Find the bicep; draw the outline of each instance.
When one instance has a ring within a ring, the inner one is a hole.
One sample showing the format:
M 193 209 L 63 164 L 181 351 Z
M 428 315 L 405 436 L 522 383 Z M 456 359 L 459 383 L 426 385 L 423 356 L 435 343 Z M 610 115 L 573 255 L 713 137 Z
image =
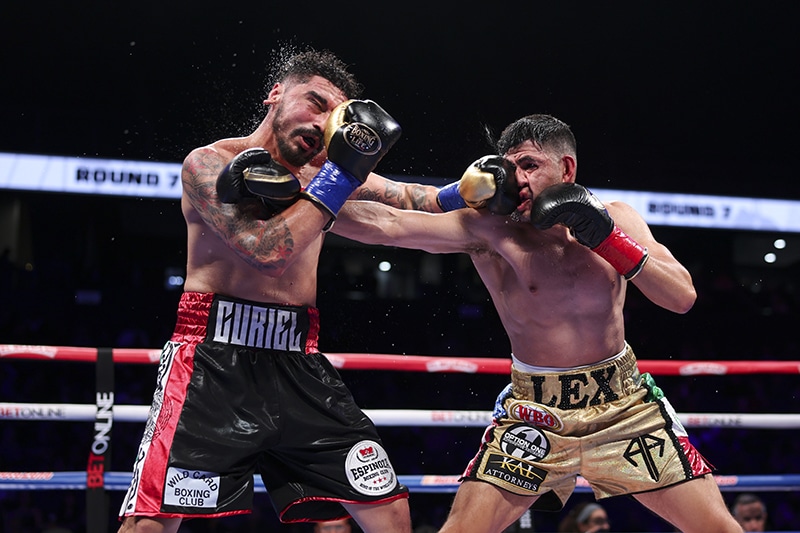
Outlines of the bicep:
M 211 148 L 205 147 L 194 150 L 185 160 L 182 169 L 182 180 L 184 196 L 188 201 L 192 209 L 202 220 L 205 225 L 231 248 L 244 257 L 249 259 L 246 242 L 254 236 L 263 233 L 258 218 L 261 207 L 257 202 L 245 199 L 235 204 L 220 203 L 216 188 L 217 177 L 226 163 L 217 151 Z
M 219 201 L 216 190 L 216 179 L 224 165 L 224 161 L 218 152 L 212 148 L 204 147 L 193 151 L 184 160 L 182 168 L 182 185 L 184 193 L 193 207 L 207 223 L 207 215 L 216 211 L 222 205 Z
M 642 246 L 647 248 L 651 254 L 656 254 L 667 253 L 671 258 L 671 253 L 661 244 L 656 240 L 648 225 L 641 215 L 629 205 L 619 202 L 612 202 L 606 205 L 609 213 L 617 226 L 626 234 Z

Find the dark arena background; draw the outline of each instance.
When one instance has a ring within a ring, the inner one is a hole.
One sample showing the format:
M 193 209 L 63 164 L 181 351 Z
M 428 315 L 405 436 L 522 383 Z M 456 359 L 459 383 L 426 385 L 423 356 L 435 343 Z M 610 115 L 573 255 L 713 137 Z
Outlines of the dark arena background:
M 800 177 L 798 173 L 798 3 L 777 1 L 760 3 L 525 3 L 469 11 L 461 3 L 373 8 L 244 2 L 231 5 L 197 3 L 180 8 L 156 3 L 59 5 L 14 2 L 1 8 L 0 163 L 27 154 L 48 161 L 128 161 L 177 166 L 191 149 L 220 138 L 247 134 L 262 118 L 269 64 L 281 48 L 311 46 L 336 52 L 366 86 L 365 96 L 380 103 L 403 126 L 403 136 L 377 170 L 394 178 L 443 185 L 460 177 L 467 165 L 490 150 L 483 136 L 528 113 L 550 113 L 570 124 L 578 140 L 579 182 L 591 188 L 641 192 L 655 199 L 687 194 L 672 204 L 651 202 L 653 213 L 673 209 L 682 221 L 714 205 L 788 206 L 784 224 L 684 224 L 650 224 L 654 233 L 691 272 L 698 292 L 697 304 L 687 315 L 674 315 L 650 303 L 631 284 L 626 308 L 627 338 L 641 360 L 783 362 L 800 361 Z M 87 531 L 87 490 L 3 489 L 6 473 L 85 471 L 95 432 L 91 421 L 20 420 L 7 406 L 15 402 L 95 405 L 95 363 L 5 358 L 12 345 L 159 349 L 171 334 L 185 266 L 185 229 L 176 197 L 66 191 L 14 185 L 25 177 L 3 164 L 0 193 L 0 532 Z M 510 347 L 488 296 L 467 257 L 369 246 L 327 235 L 319 268 L 320 347 L 323 352 L 507 359 Z M 342 369 L 345 380 L 364 409 L 490 410 L 507 375 Z M 656 380 L 679 413 L 774 414 L 791 421 L 800 404 L 800 376 L 795 372 L 657 376 Z M 691 439 L 722 476 L 794 476 L 800 472 L 798 423 L 689 427 Z M 459 474 L 475 451 L 483 428 L 463 427 L 379 427 L 399 474 Z M 259 492 L 250 518 L 185 521 L 181 532 L 311 531 L 310 526 L 279 526 L 266 495 Z M 116 364 L 113 378 L 116 404 L 149 405 L 155 383 L 155 364 Z M 800 530 L 800 487 L 779 484 L 754 490 L 767 503 L 772 531 Z M 672 528 L 628 497 L 604 501 L 614 531 L 672 532 Z M 114 422 L 106 470 L 129 473 L 141 434 L 142 423 Z M 410 506 L 418 532 L 441 526 L 453 494 L 412 492 Z M 527 531 L 554 532 L 563 513 L 534 513 Z M 114 531 L 123 491 L 107 491 L 108 531 Z M 566 506 L 593 499 L 588 492 L 576 492 Z M 728 504 L 741 491 L 723 490 Z

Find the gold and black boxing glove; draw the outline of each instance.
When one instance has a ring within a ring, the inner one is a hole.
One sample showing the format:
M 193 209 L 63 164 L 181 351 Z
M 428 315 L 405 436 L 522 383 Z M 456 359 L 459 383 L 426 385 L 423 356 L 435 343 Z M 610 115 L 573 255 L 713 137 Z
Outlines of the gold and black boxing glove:
M 303 195 L 335 218 L 344 203 L 353 191 L 366 181 L 369 175 L 401 135 L 401 129 L 398 123 L 375 102 L 368 100 L 348 100 L 336 107 L 332 112 L 327 122 L 324 134 L 324 140 L 327 151 L 327 159 L 320 171 L 303 191 Z
M 402 131 L 400 126 L 386 111 L 372 100 L 348 100 L 336 107 L 327 121 L 324 136 L 328 160 L 363 183 L 385 155 L 400 138 Z
M 437 201 L 444 212 L 468 207 L 478 209 L 487 208 L 492 214 L 507 215 L 513 213 L 520 204 L 519 188 L 516 182 L 516 166 L 510 161 L 498 155 L 487 155 L 473 162 L 466 170 L 459 181 L 450 184 L 442 188 L 437 195 Z
M 287 169 L 275 161 L 267 151 L 261 148 L 251 148 L 237 154 L 225 168 L 221 171 L 216 184 L 217 193 L 221 202 L 234 204 L 245 198 L 254 198 L 262 200 L 267 206 L 279 211 L 294 203 L 298 198 L 301 188 L 299 180 Z

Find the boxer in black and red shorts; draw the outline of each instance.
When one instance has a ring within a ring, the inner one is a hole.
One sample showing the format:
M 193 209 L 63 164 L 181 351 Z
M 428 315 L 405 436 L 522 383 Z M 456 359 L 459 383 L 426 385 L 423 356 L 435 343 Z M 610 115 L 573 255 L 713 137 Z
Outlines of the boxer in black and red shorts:
M 134 468 L 133 478 L 120 514 L 168 517 L 217 517 L 251 512 L 255 473 L 259 473 L 282 521 L 330 520 L 349 516 L 340 503 L 380 503 L 407 497 L 407 488 L 400 484 L 371 420 L 363 413 L 331 363 L 316 349 L 319 325 L 317 308 L 270 305 L 207 293 L 186 292 L 181 298 L 175 332 L 162 351 L 154 400 Z
M 222 138 L 191 150 L 181 166 L 181 208 L 186 226 L 186 276 L 176 332 L 165 348 L 152 411 L 134 471 L 134 479 L 122 507 L 120 533 L 177 533 L 184 517 L 214 517 L 250 512 L 254 473 L 260 473 L 283 522 L 316 521 L 351 516 L 365 533 L 412 533 L 407 491 L 399 483 L 372 424 L 357 406 L 335 370 L 317 350 L 318 315 L 316 309 L 319 258 L 326 235 L 351 197 L 365 197 L 398 207 L 441 211 L 437 198 L 441 190 L 435 186 L 396 182 L 373 172 L 401 135 L 400 125 L 373 100 L 358 100 L 363 88 L 341 60 L 328 51 L 294 50 L 291 46 L 277 51 L 265 99 L 266 114 L 256 128 L 244 136 Z

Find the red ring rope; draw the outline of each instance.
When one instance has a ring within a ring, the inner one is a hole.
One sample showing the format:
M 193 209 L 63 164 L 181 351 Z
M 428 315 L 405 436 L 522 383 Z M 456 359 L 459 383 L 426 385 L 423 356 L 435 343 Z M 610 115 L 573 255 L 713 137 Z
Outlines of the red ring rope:
M 385 354 L 330 353 L 326 355 L 336 368 L 347 370 L 383 370 L 390 371 L 467 373 L 486 374 L 508 374 L 510 370 L 510 360 L 505 358 L 490 358 Z M 690 360 L 678 361 L 656 360 L 638 360 L 640 371 L 658 375 L 686 376 L 693 375 L 774 374 L 800 374 L 800 361 L 736 361 L 728 360 L 712 361 Z M 97 348 L 29 345 L 0 345 L 0 359 L 37 359 L 67 361 L 94 362 L 97 357 Z M 113 348 L 113 362 L 148 364 L 158 363 L 160 349 L 137 349 Z

